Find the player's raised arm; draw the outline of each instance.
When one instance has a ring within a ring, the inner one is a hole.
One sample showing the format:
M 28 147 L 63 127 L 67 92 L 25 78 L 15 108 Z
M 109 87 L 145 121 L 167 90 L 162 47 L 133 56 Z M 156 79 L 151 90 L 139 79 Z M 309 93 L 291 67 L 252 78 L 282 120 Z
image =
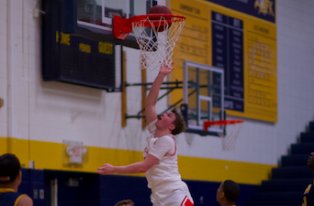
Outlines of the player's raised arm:
M 148 125 L 157 118 L 157 113 L 155 107 L 156 104 L 158 99 L 159 91 L 165 77 L 174 69 L 173 66 L 173 62 L 170 67 L 166 65 L 162 65 L 161 67 L 158 75 L 154 81 L 148 95 L 146 99 L 145 108 L 146 121 L 146 125 Z

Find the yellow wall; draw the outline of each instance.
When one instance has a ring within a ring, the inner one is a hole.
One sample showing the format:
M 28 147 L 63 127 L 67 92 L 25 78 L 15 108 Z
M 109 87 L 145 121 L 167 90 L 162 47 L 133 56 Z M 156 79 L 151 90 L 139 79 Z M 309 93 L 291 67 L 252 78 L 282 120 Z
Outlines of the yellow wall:
M 7 152 L 8 152 L 8 148 L 6 147 L 8 147 L 8 143 L 7 142 L 8 138 L 0 138 L 0 154 Z
M 34 160 L 36 169 L 70 170 L 75 171 L 96 172 L 97 168 L 101 166 L 105 163 L 110 163 L 116 165 L 123 165 L 132 163 L 142 160 L 142 152 L 125 150 L 114 149 L 95 147 L 88 147 L 88 163 L 83 164 L 83 167 L 79 168 L 74 168 L 63 165 L 63 145 L 59 143 L 23 140 L 14 138 L 0 138 L 0 155 L 8 152 L 16 154 L 20 160 L 23 167 L 28 167 L 28 160 Z M 269 165 L 223 160 L 204 158 L 180 156 L 178 157 L 179 169 L 183 179 L 207 181 L 215 181 L 219 182 L 227 179 L 231 179 L 239 183 L 248 184 L 260 184 L 262 180 L 268 179 L 268 174 L 270 174 L 271 168 L 275 167 L 275 165 Z M 144 174 L 139 175 L 144 177 Z

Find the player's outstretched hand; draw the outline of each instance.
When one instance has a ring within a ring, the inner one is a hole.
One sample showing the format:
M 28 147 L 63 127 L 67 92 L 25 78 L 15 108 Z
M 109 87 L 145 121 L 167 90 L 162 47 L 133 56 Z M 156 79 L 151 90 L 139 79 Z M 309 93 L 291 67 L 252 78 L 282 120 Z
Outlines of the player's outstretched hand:
M 108 163 L 105 164 L 101 167 L 98 168 L 97 171 L 98 174 L 107 175 L 113 174 L 114 172 L 114 166 Z
M 167 64 L 167 62 L 163 62 L 161 65 L 160 69 L 159 74 L 167 76 L 165 75 L 167 75 L 172 72 L 172 71 L 174 68 L 174 63 L 170 60 L 172 62 L 168 62 L 171 64 Z

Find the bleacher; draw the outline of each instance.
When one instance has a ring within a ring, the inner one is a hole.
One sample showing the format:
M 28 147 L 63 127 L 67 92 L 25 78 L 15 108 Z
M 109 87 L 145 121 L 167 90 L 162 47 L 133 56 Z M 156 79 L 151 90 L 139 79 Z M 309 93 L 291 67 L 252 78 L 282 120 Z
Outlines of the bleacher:
M 258 191 L 251 195 L 248 205 L 255 206 L 294 206 L 301 205 L 302 203 L 303 194 L 306 188 L 311 182 L 313 178 L 313 171 L 307 167 L 307 161 L 311 152 L 314 152 L 314 120 L 309 125 L 309 131 L 301 133 L 299 143 L 293 144 L 291 146 L 290 154 L 285 156 L 281 156 L 281 165 L 277 168 L 272 168 L 271 179 L 266 181 L 263 181 Z

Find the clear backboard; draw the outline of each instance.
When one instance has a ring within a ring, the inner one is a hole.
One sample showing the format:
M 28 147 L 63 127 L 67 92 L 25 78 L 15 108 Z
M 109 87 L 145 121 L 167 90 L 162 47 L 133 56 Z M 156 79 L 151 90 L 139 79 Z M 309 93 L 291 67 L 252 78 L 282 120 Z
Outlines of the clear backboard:
M 114 15 L 120 16 L 124 18 L 128 18 L 137 15 L 142 15 L 147 14 L 147 12 L 152 6 L 157 5 L 157 1 L 153 0 L 67 0 L 65 1 L 61 1 L 61 10 L 60 14 L 62 14 L 62 28 L 60 31 L 67 34 L 73 34 L 85 37 L 86 38 L 98 41 L 106 42 L 110 42 L 114 44 L 117 44 L 135 48 L 139 48 L 133 34 L 129 35 L 124 41 L 113 38 L 113 27 L 112 20 Z
M 128 18 L 137 15 L 145 15 L 152 6 L 157 4 L 157 1 L 149 0 L 76 0 L 77 12 L 77 25 L 78 29 L 86 29 L 94 33 L 104 35 L 109 35 L 112 37 L 112 32 L 113 28 L 112 20 L 115 15 L 120 16 L 124 18 Z M 116 43 L 132 47 L 137 45 L 134 37 L 131 32 L 131 34 L 126 41 L 121 41 L 113 39 L 113 38 L 109 40 Z M 135 44 L 128 44 L 128 40 Z M 94 35 L 96 39 L 98 35 Z
M 197 133 L 203 135 L 213 135 L 218 136 L 218 133 L 224 133 L 223 128 L 219 128 L 215 127 L 209 128 L 209 132 L 205 132 L 203 129 L 203 122 L 206 121 L 220 120 L 225 119 L 224 104 L 224 70 L 221 68 L 211 66 L 188 61 L 184 61 L 183 70 L 183 103 L 181 107 L 182 112 L 185 117 L 188 129 L 187 132 Z
M 77 0 L 77 21 L 79 26 L 97 31 L 105 30 L 112 31 L 112 20 L 114 15 L 120 16 L 124 18 L 128 18 L 135 15 L 142 15 L 147 13 L 147 9 L 151 7 L 152 2 L 145 0 Z

